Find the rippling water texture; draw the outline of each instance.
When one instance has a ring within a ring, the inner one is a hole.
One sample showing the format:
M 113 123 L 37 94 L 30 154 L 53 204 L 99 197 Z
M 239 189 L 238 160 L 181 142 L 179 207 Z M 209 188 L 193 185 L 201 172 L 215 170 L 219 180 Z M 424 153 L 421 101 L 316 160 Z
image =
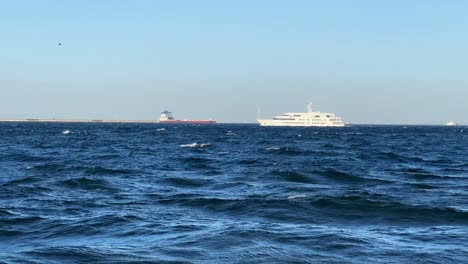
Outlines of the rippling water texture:
M 369 263 L 468 263 L 468 127 L 397 126 L 355 126 L 343 128 L 267 128 L 254 125 L 221 125 L 89 124 L 0 123 L 0 263 Z

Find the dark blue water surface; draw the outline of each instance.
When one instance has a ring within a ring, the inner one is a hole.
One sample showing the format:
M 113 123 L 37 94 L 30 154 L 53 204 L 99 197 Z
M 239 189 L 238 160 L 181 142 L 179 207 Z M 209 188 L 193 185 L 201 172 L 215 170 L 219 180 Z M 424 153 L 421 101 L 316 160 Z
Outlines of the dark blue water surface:
M 409 126 L 354 126 L 342 128 L 272 128 L 253 125 L 183 125 L 76 123 L 0 123 L 0 263 L 370 263 L 468 263 L 468 127 Z

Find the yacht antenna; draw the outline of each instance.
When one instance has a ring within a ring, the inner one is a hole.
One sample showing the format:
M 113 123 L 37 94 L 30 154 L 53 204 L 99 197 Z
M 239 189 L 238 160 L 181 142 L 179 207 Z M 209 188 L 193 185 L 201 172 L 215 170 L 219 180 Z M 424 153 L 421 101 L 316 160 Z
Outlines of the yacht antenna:
M 308 113 L 311 113 L 312 111 L 312 104 L 310 101 L 307 107 Z

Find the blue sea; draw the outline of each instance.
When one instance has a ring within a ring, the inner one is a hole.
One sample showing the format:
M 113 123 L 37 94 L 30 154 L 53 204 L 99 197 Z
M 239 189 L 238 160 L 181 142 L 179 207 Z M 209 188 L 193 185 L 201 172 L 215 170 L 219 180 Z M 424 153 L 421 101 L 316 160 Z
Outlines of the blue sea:
M 226 124 L 206 125 L 121 124 L 103 123 L 32 123 L 0 123 L 0 263 L 308 263 L 468 263 L 468 128 L 463 126 L 351 126 L 343 128 L 289 128 Z

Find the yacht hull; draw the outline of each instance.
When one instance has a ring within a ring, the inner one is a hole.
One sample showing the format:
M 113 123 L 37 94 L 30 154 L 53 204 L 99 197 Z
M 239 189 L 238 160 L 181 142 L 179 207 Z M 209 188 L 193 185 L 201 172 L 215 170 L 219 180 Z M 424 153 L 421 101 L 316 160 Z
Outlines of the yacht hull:
M 260 125 L 261 126 L 268 126 L 287 127 L 343 127 L 346 125 L 344 124 L 312 124 L 308 123 L 298 124 L 291 124 L 280 122 L 275 121 L 277 120 L 265 119 L 258 119 L 257 121 Z

